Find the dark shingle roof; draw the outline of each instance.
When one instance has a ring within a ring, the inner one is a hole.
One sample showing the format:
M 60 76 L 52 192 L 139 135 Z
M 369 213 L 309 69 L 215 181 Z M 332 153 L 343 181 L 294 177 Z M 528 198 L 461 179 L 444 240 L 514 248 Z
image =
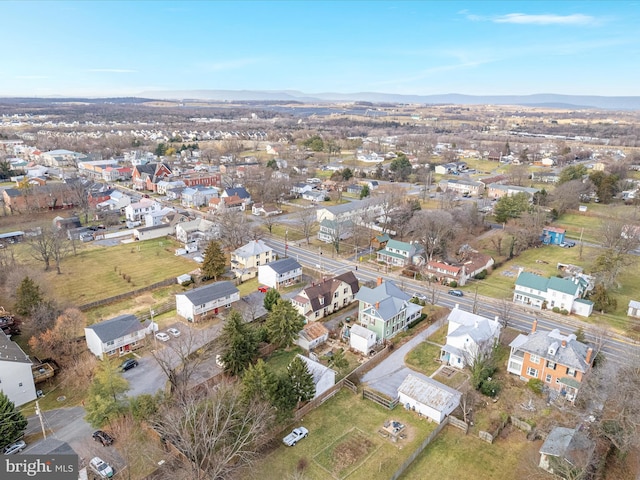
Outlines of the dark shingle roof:
M 144 325 L 132 314 L 125 314 L 120 316 L 91 325 L 85 328 L 91 329 L 95 332 L 99 339 L 104 343 L 115 340 L 124 336 L 145 329 Z
M 308 287 L 304 290 L 311 303 L 312 308 L 314 312 L 320 310 L 331 303 L 334 292 L 342 285 L 342 281 L 350 285 L 352 294 L 356 294 L 359 290 L 359 283 L 353 272 L 349 271 L 335 277 L 326 280 L 318 284 Z M 324 298 L 323 304 L 319 301 L 320 296 Z
M 293 258 L 284 258 L 268 264 L 266 266 L 270 267 L 277 273 L 282 274 L 287 273 L 293 270 L 297 269 L 302 268 L 300 264 Z
M 180 295 L 184 295 L 195 305 L 202 305 L 210 301 L 232 295 L 240 291 L 230 282 L 224 281 L 206 285 L 189 291 Z

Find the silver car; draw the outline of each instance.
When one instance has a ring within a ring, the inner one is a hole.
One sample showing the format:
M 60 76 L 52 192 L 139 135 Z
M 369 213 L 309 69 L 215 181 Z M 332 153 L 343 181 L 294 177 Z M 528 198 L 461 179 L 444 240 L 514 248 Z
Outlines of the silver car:
M 8 455 L 15 454 L 20 452 L 25 448 L 26 448 L 27 443 L 22 440 L 20 440 L 6 447 L 5 448 L 3 454 Z

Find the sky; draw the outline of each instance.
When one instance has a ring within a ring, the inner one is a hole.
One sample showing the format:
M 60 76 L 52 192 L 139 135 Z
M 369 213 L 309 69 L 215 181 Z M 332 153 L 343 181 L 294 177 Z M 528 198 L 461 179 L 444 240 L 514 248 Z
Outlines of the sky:
M 640 96 L 640 1 L 459 1 L 204 1 L 90 1 L 21 1 L 2 0 L 0 6 L 3 45 L 0 60 L 0 96 L 133 96 L 158 90 L 297 90 L 308 94 L 330 92 L 342 93 L 373 92 L 420 95 L 457 93 L 472 95 L 522 95 L 540 93 L 617 96 Z

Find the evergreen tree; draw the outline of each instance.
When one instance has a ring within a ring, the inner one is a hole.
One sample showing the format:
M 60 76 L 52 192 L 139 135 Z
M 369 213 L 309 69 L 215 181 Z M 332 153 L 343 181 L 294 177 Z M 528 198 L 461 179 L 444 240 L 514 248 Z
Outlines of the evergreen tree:
M 344 354 L 344 350 L 340 349 L 329 359 L 329 364 L 332 368 L 342 372 L 349 367 L 349 363 Z
M 316 389 L 313 376 L 309 371 L 307 365 L 300 357 L 296 356 L 292 362 L 288 365 L 288 374 L 290 381 L 290 385 L 294 393 L 297 402 L 302 402 L 310 400 L 314 397 Z
M 129 389 L 128 381 L 122 377 L 116 364 L 106 357 L 99 365 L 89 389 L 86 405 L 87 414 L 85 418 L 94 428 L 100 428 L 105 422 L 115 418 L 128 408 L 126 398 L 123 394 Z
M 364 185 L 360 193 L 360 199 L 362 199 L 370 196 L 370 189 L 368 185 Z
M 38 305 L 42 303 L 43 299 L 39 286 L 29 277 L 27 276 L 22 281 L 18 287 L 16 293 L 17 300 L 14 307 L 17 314 L 25 316 L 30 314 Z
M 269 312 L 271 312 L 273 307 L 281 297 L 280 293 L 276 289 L 270 288 L 266 293 L 263 302 L 264 308 Z
M 216 241 L 211 241 L 207 247 L 204 254 L 204 260 L 201 269 L 204 280 L 213 279 L 215 280 L 224 273 L 226 264 L 226 258 L 222 250 L 220 243 Z
M 267 317 L 266 326 L 271 342 L 277 345 L 281 348 L 285 348 L 291 345 L 304 325 L 304 317 L 298 313 L 289 300 L 280 299 L 276 303 Z
M 298 402 L 297 395 L 292 386 L 291 380 L 287 372 L 278 376 L 275 381 L 274 388 L 270 396 L 271 398 L 271 405 L 276 409 L 277 415 L 277 419 L 282 422 L 285 422 L 289 420 Z
M 235 375 L 240 375 L 251 365 L 258 355 L 258 343 L 256 335 L 244 321 L 240 313 L 234 310 L 230 314 L 224 326 L 221 336 L 221 343 L 226 346 L 221 358 L 225 366 L 225 372 Z
M 242 381 L 243 391 L 243 398 L 247 401 L 254 399 L 262 400 L 271 403 L 272 395 L 276 388 L 277 384 L 277 379 L 273 372 L 269 370 L 265 362 L 260 358 L 256 364 L 251 365 L 245 370 Z
M 15 441 L 20 438 L 26 429 L 27 425 L 27 421 L 22 413 L 16 409 L 15 404 L 0 389 L 0 445 L 7 445 Z

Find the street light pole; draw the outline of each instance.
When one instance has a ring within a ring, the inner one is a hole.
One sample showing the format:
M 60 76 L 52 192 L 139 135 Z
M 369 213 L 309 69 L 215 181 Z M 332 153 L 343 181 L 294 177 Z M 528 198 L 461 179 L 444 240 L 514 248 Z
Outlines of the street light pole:
M 158 349 L 157 348 L 156 326 L 153 319 L 154 315 L 154 310 L 150 308 L 151 325 L 153 337 L 154 337 L 154 351 Z

